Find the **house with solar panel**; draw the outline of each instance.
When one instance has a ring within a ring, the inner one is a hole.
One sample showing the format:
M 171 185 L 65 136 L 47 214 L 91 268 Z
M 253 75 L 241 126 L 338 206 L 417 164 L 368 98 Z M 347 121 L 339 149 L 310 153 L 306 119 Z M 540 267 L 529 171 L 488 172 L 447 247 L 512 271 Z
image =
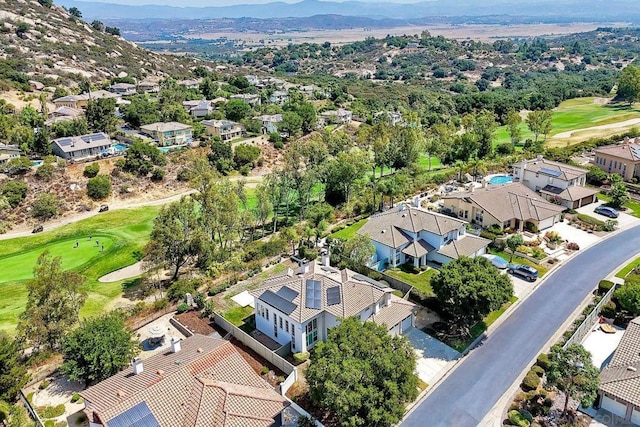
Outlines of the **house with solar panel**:
M 524 160 L 513 165 L 513 178 L 514 182 L 520 182 L 530 189 L 542 195 L 548 200 L 570 209 L 576 209 L 596 201 L 597 189 L 586 187 L 586 177 L 588 170 L 582 168 L 544 159 L 541 155 L 534 159 Z
M 75 161 L 85 160 L 97 158 L 109 152 L 113 142 L 107 134 L 101 132 L 85 135 L 59 138 L 51 141 L 53 154 L 66 160 Z
M 132 366 L 79 393 L 85 404 L 84 412 L 91 427 L 161 427 L 232 426 L 275 427 L 294 424 L 298 416 L 287 400 L 268 383 L 258 375 L 233 345 L 227 340 L 196 334 L 183 340 L 172 339 L 170 348 L 145 359 L 137 358 L 133 360 Z
M 289 345 L 292 353 L 305 352 L 314 347 L 318 341 L 326 341 L 328 330 L 338 325 L 341 319 L 356 316 L 362 321 L 372 321 L 385 327 L 391 335 L 405 333 L 413 327 L 417 305 L 393 295 L 393 289 L 381 283 L 348 269 L 339 270 L 329 266 L 329 256 L 324 254 L 321 261 L 314 261 L 304 264 L 297 269 L 290 269 L 284 273 L 265 280 L 262 287 L 250 293 L 254 298 L 256 329 L 282 346 Z
M 380 270 L 408 263 L 417 268 L 427 266 L 429 262 L 440 264 L 445 264 L 462 256 L 472 257 L 486 253 L 490 241 L 470 234 L 466 233 L 467 222 L 441 214 L 400 203 L 398 207 L 370 217 L 357 233 L 370 238 L 376 249 L 371 266 Z

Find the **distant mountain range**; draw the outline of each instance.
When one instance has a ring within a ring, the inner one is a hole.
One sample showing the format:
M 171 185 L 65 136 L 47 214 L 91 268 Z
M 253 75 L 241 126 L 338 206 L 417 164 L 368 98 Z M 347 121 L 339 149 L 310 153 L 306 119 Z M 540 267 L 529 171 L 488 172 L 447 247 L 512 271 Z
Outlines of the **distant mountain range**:
M 488 5 L 487 1 L 469 0 L 433 0 L 404 4 L 379 2 L 375 3 L 356 1 L 335 2 L 314 0 L 304 0 L 297 3 L 276 2 L 264 4 L 241 4 L 232 6 L 210 7 L 179 7 L 159 5 L 134 6 L 108 3 L 86 2 L 71 0 L 56 0 L 57 4 L 67 7 L 78 7 L 86 20 L 101 19 L 138 19 L 142 20 L 157 19 L 186 19 L 240 18 L 244 17 L 267 18 L 304 17 L 328 14 L 379 19 L 413 19 L 422 17 L 449 16 L 454 17 L 467 16 L 472 17 L 494 15 L 539 17 L 541 22 L 551 19 L 556 23 L 561 16 L 566 22 L 577 21 L 605 22 L 609 21 L 640 22 L 640 1 L 636 0 L 526 0 L 492 0 Z

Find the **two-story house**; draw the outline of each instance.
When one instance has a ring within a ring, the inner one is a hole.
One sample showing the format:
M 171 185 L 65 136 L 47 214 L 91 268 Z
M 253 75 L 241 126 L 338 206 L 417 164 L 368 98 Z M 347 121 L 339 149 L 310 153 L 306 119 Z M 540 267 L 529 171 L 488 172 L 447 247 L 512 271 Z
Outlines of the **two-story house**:
M 408 263 L 416 267 L 426 266 L 428 262 L 434 262 L 440 264 L 445 264 L 462 256 L 472 257 L 486 253 L 489 240 L 471 235 L 466 233 L 467 222 L 419 208 L 402 204 L 397 208 L 370 217 L 365 225 L 360 228 L 356 233 L 369 237 L 377 250 L 372 261 L 372 265 L 380 270 Z
M 85 114 L 82 110 L 70 107 L 62 106 L 63 107 L 58 107 L 54 110 L 48 113 L 48 117 L 44 124 L 49 127 L 55 123 L 66 121 L 71 121 L 79 119 Z
M 105 98 L 111 98 L 116 99 L 120 97 L 120 95 L 103 90 L 98 90 L 78 95 L 70 95 L 54 99 L 53 102 L 56 108 L 63 107 L 68 107 L 81 110 L 86 110 L 89 100 L 95 100 Z
M 485 228 L 491 226 L 497 226 L 503 229 L 509 228 L 521 231 L 525 229 L 534 230 L 543 230 L 561 221 L 561 213 L 566 209 L 562 206 L 550 202 L 520 182 L 501 185 L 493 185 L 485 183 L 485 187 L 477 189 L 472 186 L 469 191 L 448 194 L 442 198 L 444 208 L 451 212 L 460 218 L 477 224 Z
M 140 130 L 153 138 L 159 146 L 177 146 L 190 144 L 192 141 L 192 127 L 178 122 L 159 122 L 141 126 Z
M 108 91 L 118 95 L 123 96 L 135 95 L 137 92 L 135 84 L 125 83 L 115 83 L 108 87 Z
M 356 316 L 362 321 L 372 321 L 387 328 L 390 334 L 403 334 L 414 326 L 416 305 L 394 295 L 392 288 L 350 270 L 338 270 L 329 266 L 328 255 L 324 255 L 322 263 L 315 261 L 304 264 L 296 271 L 289 269 L 286 273 L 266 279 L 262 287 L 250 293 L 254 297 L 256 329 L 281 345 L 289 344 L 292 352 L 304 352 L 314 347 L 318 341 L 326 341 L 328 330 L 338 325 L 341 319 Z
M 143 81 L 137 84 L 137 91 L 141 93 L 159 93 L 160 91 L 160 86 L 159 82 L 155 81 Z
M 52 150 L 53 154 L 66 160 L 82 160 L 86 159 L 97 158 L 106 153 L 112 147 L 113 143 L 107 134 L 103 133 L 94 133 L 85 135 L 59 138 L 52 141 Z
M 257 106 L 261 105 L 261 99 L 259 95 L 253 94 L 236 94 L 230 96 L 230 99 L 237 99 L 242 101 L 251 106 Z
M 322 122 L 326 125 L 331 124 L 346 124 L 350 123 L 353 119 L 353 114 L 351 111 L 344 109 L 340 108 L 337 110 L 333 110 L 327 111 L 320 113 L 320 118 Z
M 225 120 L 205 120 L 201 122 L 206 128 L 206 134 L 209 136 L 219 137 L 223 141 L 230 141 L 230 140 L 242 137 L 243 131 L 242 125 L 236 122 Z
M 515 182 L 520 182 L 530 189 L 539 193 L 549 200 L 572 210 L 594 202 L 596 198 L 597 190 L 585 187 L 587 170 L 582 168 L 544 159 L 541 155 L 534 159 L 524 160 L 513 165 L 513 178 Z
M 289 93 L 286 91 L 275 91 L 269 98 L 269 102 L 272 104 L 275 104 L 282 105 L 289 101 Z
M 618 144 L 600 147 L 595 150 L 595 155 L 594 164 L 604 171 L 610 174 L 615 173 L 620 175 L 623 179 L 628 181 L 634 178 L 640 178 L 640 138 L 635 138 L 632 142 L 627 136 L 623 141 Z
M 261 122 L 262 124 L 261 129 L 263 134 L 267 134 L 278 133 L 278 123 L 282 122 L 282 114 L 277 114 L 273 115 L 263 115 L 252 118 Z
M 375 121 L 388 123 L 392 126 L 395 126 L 403 122 L 403 117 L 402 113 L 393 111 L 382 111 L 377 113 L 376 113 L 374 117 Z
M 15 145 L 9 145 L 0 143 L 0 164 L 6 163 L 13 159 L 20 157 L 23 154 L 19 147 Z

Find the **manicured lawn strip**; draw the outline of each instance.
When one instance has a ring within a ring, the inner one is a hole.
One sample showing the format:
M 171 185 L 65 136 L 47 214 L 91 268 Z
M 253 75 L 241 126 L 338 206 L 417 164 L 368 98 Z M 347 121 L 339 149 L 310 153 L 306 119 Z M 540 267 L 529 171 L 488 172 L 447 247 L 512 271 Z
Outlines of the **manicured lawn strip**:
M 639 266 L 640 266 L 640 257 L 635 259 L 620 270 L 616 275 L 616 277 L 624 279 L 633 269 Z
M 629 199 L 624 206 L 628 209 L 624 212 L 636 217 L 640 217 L 640 202 L 636 201 L 637 200 Z M 611 199 L 609 196 L 602 193 L 598 193 L 597 198 L 607 203 L 611 201 Z
M 433 276 L 439 273 L 437 269 L 431 268 L 418 274 L 405 271 L 399 268 L 395 268 L 384 271 L 387 274 L 411 285 L 428 295 L 434 295 L 430 282 Z
M 517 301 L 517 297 L 513 296 L 507 303 L 503 304 L 501 308 L 488 314 L 483 321 L 479 322 L 470 329 L 470 337 L 465 339 L 455 338 L 446 341 L 447 344 L 459 352 L 463 352 L 472 342 L 482 334 L 512 305 Z
M 24 282 L 30 277 L 36 257 L 46 249 L 53 249 L 54 255 L 62 255 L 63 266 L 70 268 L 86 277 L 85 288 L 88 294 L 88 298 L 80 313 L 81 317 L 94 316 L 102 312 L 111 301 L 121 295 L 123 281 L 108 283 L 101 283 L 96 280 L 104 275 L 137 262 L 140 258 L 142 250 L 147 241 L 155 218 L 160 208 L 156 206 L 135 209 L 111 211 L 49 231 L 27 237 L 5 240 L 0 243 L 0 262 L 9 260 L 16 268 L 15 272 L 0 276 L 0 329 L 13 334 L 19 314 L 23 311 L 27 296 Z M 96 254 L 91 253 L 96 238 L 105 242 L 105 253 L 96 248 Z M 79 250 L 73 248 L 76 239 L 80 242 Z M 88 240 L 89 235 L 93 237 L 93 242 Z
M 514 264 L 523 264 L 528 265 L 536 269 L 538 272 L 539 277 L 543 277 L 549 270 L 545 267 L 540 265 L 521 257 L 514 255 L 512 262 Z M 490 249 L 490 253 L 496 255 L 500 256 L 508 261 L 510 260 L 511 254 L 504 251 L 498 251 L 494 249 Z
M 339 231 L 332 234 L 331 237 L 334 238 L 338 238 L 346 240 L 350 240 L 355 236 L 357 231 L 365 225 L 368 219 L 363 219 Z
M 222 316 L 236 326 L 240 326 L 244 323 L 244 319 L 251 315 L 254 309 L 249 306 L 243 307 L 237 306 L 228 310 L 222 314 Z

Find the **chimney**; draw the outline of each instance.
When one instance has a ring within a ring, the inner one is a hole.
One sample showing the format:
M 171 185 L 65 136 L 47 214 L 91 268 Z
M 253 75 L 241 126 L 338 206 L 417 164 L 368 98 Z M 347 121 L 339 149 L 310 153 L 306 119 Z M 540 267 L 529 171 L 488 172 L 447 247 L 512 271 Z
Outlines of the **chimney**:
M 640 142 L 640 138 L 638 137 L 635 138 L 633 143 L 635 144 L 639 144 Z
M 485 179 L 483 179 L 482 184 L 482 188 L 485 189 L 487 188 L 488 181 L 485 177 Z
M 171 339 L 171 352 L 174 353 L 178 353 L 181 349 L 181 342 L 179 338 L 174 337 L 174 338 Z
M 415 196 L 413 200 L 413 205 L 416 207 L 420 207 L 420 196 Z
M 326 252 L 322 254 L 322 265 L 326 267 L 330 267 L 330 256 L 329 252 Z
M 299 270 L 299 274 L 307 274 L 310 270 L 310 262 L 306 262 L 301 265 Z
M 133 372 L 136 376 L 144 371 L 143 362 L 139 357 L 135 357 L 132 361 L 133 368 Z
M 472 193 L 474 193 L 475 189 L 475 184 L 474 186 L 472 182 L 472 186 L 471 184 L 469 191 Z
M 537 156 L 537 160 L 539 161 L 543 160 L 543 156 L 542 154 L 538 154 Z
M 623 142 L 628 145 L 630 140 L 629 141 L 629 137 L 627 136 L 625 136 Z
M 404 203 L 402 203 L 398 205 L 398 210 L 400 211 L 404 211 L 406 207 Z

